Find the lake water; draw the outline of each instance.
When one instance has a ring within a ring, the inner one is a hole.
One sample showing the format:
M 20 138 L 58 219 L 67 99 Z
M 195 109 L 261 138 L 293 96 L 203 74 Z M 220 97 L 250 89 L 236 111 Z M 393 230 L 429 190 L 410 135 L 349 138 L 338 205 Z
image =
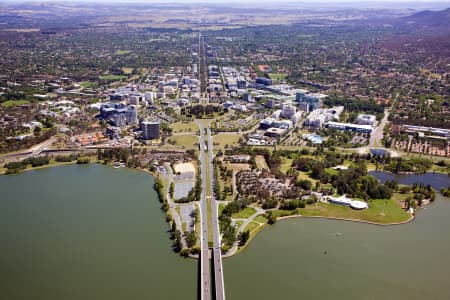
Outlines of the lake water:
M 171 251 L 171 244 L 167 232 L 168 228 L 153 186 L 153 177 L 145 173 L 123 168 L 119 169 L 98 165 L 73 165 L 26 172 L 16 175 L 0 176 L 0 298 L 5 300 L 22 299 L 62 300 L 71 299 L 195 299 L 197 294 L 197 264 L 192 260 L 183 259 Z
M 450 200 L 438 194 L 435 202 L 419 212 L 416 219 L 408 224 L 393 226 L 380 226 L 334 220 L 314 219 L 292 219 L 280 221 L 274 226 L 268 226 L 252 240 L 247 250 L 235 257 L 224 260 L 224 270 L 227 299 L 316 299 L 397 300 L 450 299 L 450 286 L 448 282 L 450 275 Z M 425 180 L 437 187 L 450 185 L 450 179 L 446 175 L 426 174 L 419 177 L 402 177 L 399 181 L 405 183 L 412 183 Z M 378 178 L 384 174 L 377 174 Z
M 0 294 L 2 299 L 197 299 L 197 261 L 182 259 L 171 251 L 166 224 L 153 188 L 153 177 L 144 173 L 123 168 L 117 169 L 99 165 L 78 166 L 74 165 L 27 172 L 16 175 L 0 176 Z M 252 240 L 247 250 L 236 256 L 224 260 L 224 272 L 227 299 L 388 299 L 397 300 L 450 299 L 450 233 L 450 199 L 438 195 L 436 201 L 420 212 L 415 220 L 409 224 L 386 227 L 341 221 L 299 218 L 281 221 L 273 226 L 268 226 Z
M 369 174 L 379 179 L 383 183 L 388 180 L 395 180 L 401 184 L 412 185 L 415 183 L 422 183 L 426 185 L 429 184 L 438 192 L 441 188 L 446 188 L 450 186 L 450 178 L 447 174 L 435 173 L 411 174 L 395 174 L 382 171 L 370 171 Z

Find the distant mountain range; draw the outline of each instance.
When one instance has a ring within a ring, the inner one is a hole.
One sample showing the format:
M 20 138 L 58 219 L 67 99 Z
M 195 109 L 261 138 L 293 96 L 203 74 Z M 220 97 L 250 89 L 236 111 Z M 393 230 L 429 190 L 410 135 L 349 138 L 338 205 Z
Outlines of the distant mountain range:
M 403 17 L 401 19 L 408 24 L 413 25 L 419 26 L 434 27 L 443 27 L 450 30 L 450 8 L 440 11 L 422 11 L 409 16 Z

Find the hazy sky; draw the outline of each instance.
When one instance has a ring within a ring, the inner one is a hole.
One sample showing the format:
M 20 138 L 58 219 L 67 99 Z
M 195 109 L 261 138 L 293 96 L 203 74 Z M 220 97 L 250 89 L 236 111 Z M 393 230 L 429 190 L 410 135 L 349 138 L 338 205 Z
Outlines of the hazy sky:
M 372 4 L 373 3 L 433 3 L 440 4 L 450 3 L 450 0 L 443 0 L 439 1 L 433 0 L 377 0 L 372 1 L 350 0 L 302 0 L 298 1 L 294 0 L 170 0 L 166 1 L 162 0 L 78 0 L 80 1 L 74 0 L 2 0 L 8 2 L 59 2 L 88 3 L 94 3 L 98 2 L 105 3 L 119 2 L 124 3 L 138 3 L 136 2 L 145 3 L 221 3 L 225 4 L 230 3 L 236 3 L 243 4 L 252 2 L 253 3 L 281 3 L 296 4 L 300 5 L 303 3 L 341 3 L 357 3 L 363 5 L 368 3 Z
M 428 9 L 441 9 L 450 7 L 450 0 L 443 0 L 439 1 L 433 0 L 376 0 L 372 1 L 350 0 L 265 0 L 165 0 L 167 1 L 161 0 L 0 0 L 0 2 L 8 3 L 45 2 L 60 2 L 85 3 L 152 3 L 167 4 L 171 3 L 196 4 L 200 3 L 211 4 L 229 4 L 235 6 L 243 6 L 248 7 L 254 4 L 261 8 L 275 5 L 281 7 L 293 7 L 315 7 L 351 7 L 362 8 L 366 7 L 371 8 L 405 8 Z

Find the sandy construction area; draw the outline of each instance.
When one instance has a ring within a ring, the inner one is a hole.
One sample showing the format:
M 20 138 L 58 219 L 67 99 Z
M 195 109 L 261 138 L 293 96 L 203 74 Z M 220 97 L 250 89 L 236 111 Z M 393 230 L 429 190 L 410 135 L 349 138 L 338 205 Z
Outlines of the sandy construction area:
M 187 173 L 195 173 L 195 168 L 193 164 L 191 163 L 180 163 L 182 164 L 178 164 L 174 165 L 175 172 L 178 173 L 182 173 L 180 174 Z

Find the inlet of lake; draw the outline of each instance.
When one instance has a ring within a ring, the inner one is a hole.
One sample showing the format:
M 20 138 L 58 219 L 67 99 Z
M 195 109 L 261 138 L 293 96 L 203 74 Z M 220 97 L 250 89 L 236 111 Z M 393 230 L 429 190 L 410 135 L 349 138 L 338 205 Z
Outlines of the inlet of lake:
M 197 262 L 190 259 L 183 259 L 172 252 L 165 219 L 153 187 L 153 177 L 143 172 L 123 168 L 119 169 L 100 165 L 71 165 L 26 172 L 16 175 L 0 176 L 0 294 L 2 299 L 40 299 L 45 300 L 88 299 L 197 299 Z M 223 260 L 227 299 L 413 299 L 450 299 L 450 233 L 450 199 L 439 194 L 434 203 L 419 211 L 415 220 L 408 224 L 393 226 L 380 226 L 342 221 L 300 218 L 280 221 L 273 226 L 268 226 L 252 240 L 248 248 L 237 256 Z M 444 175 L 428 174 L 425 180 L 436 188 L 450 185 L 450 178 Z M 383 180 L 392 175 L 383 173 L 374 175 Z M 402 180 L 419 181 L 409 176 Z

